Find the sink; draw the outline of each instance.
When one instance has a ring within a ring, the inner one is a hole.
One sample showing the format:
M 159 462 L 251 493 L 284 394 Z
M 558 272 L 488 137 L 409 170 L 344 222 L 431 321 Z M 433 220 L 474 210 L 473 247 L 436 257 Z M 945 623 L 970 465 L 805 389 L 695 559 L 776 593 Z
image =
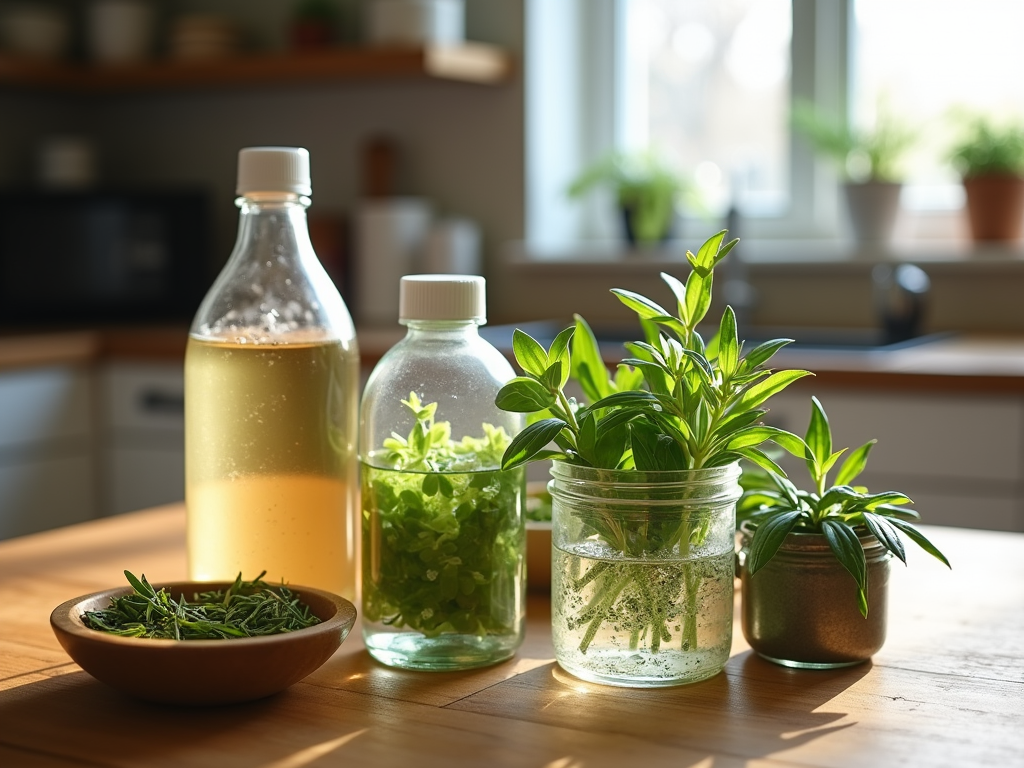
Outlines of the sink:
M 929 344 L 953 336 L 948 332 L 927 334 L 900 341 L 888 341 L 883 330 L 874 328 L 778 327 L 766 327 L 752 326 L 742 335 L 747 350 L 759 343 L 776 338 L 792 338 L 795 342 L 786 348 L 814 351 L 845 352 L 880 352 L 895 351 Z M 511 351 L 513 330 L 519 328 L 547 347 L 558 333 L 570 323 L 551 320 L 506 325 L 484 326 L 479 333 L 495 346 L 504 351 Z M 600 346 L 616 352 L 626 342 L 641 339 L 642 335 L 638 327 L 628 328 L 594 328 Z

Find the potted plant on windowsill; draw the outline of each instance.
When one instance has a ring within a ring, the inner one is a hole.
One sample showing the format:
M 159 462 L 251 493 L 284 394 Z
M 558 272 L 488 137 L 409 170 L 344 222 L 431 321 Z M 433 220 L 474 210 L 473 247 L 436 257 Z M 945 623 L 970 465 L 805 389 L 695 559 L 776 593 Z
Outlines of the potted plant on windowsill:
M 972 236 L 977 241 L 1012 241 L 1020 238 L 1024 219 L 1024 126 L 998 126 L 985 119 L 977 118 L 970 123 L 967 130 L 951 152 L 952 162 L 961 175 L 967 198 L 967 210 Z
M 646 246 L 662 244 L 672 236 L 677 202 L 685 187 L 683 180 L 670 166 L 653 151 L 636 153 L 611 152 L 586 169 L 573 181 L 568 191 L 569 197 L 578 198 L 598 187 L 608 186 L 613 189 L 621 213 L 625 236 L 630 246 Z
M 882 647 L 885 639 L 889 565 L 893 556 L 907 563 L 901 533 L 949 567 L 947 559 L 910 521 L 919 515 L 905 506 L 911 500 L 900 492 L 869 493 L 866 488 L 851 485 L 864 468 L 874 440 L 853 451 L 839 467 L 835 485 L 828 487 L 828 474 L 846 450 L 833 452 L 830 425 L 818 399 L 812 397 L 812 415 L 805 439 L 804 455 L 814 490 L 800 490 L 779 473 L 769 472 L 770 487 L 747 487 L 742 504 L 755 510 L 741 523 L 742 547 L 739 557 L 742 592 L 742 626 L 746 639 L 757 654 L 781 665 L 804 668 L 830 668 L 862 663 Z
M 553 459 L 549 487 L 552 499 L 552 633 L 557 661 L 563 668 L 584 679 L 616 685 L 648 687 L 694 682 L 720 672 L 729 657 L 733 607 L 735 504 L 740 495 L 738 461 L 744 458 L 767 470 L 782 472 L 757 446 L 770 439 L 792 450 L 803 450 L 799 437 L 759 423 L 764 402 L 808 371 L 771 371 L 764 366 L 789 340 L 774 340 L 745 351 L 738 337 L 733 309 L 726 307 L 713 340 L 706 345 L 697 329 L 710 307 L 714 268 L 737 242 L 724 243 L 724 231 L 707 240 L 696 254 L 686 252 L 691 270 L 685 283 L 666 273 L 662 275 L 677 298 L 675 314 L 637 293 L 617 289 L 612 292 L 639 317 L 645 339 L 625 345 L 631 354 L 610 377 L 588 324 L 580 317 L 546 348 L 518 329 L 513 336 L 514 353 L 523 373 L 501 388 L 495 402 L 502 409 L 531 414 L 532 421 L 510 444 L 502 461 L 506 469 L 537 459 Z M 571 377 L 580 385 L 587 404 L 577 402 L 563 390 Z
M 848 215 L 855 241 L 859 244 L 886 243 L 891 239 L 898 215 L 901 184 L 900 164 L 913 142 L 914 134 L 881 109 L 873 130 L 860 130 L 828 119 L 806 102 L 795 104 L 791 118 L 794 128 L 810 140 L 816 152 L 835 161 L 844 179 L 843 190 Z

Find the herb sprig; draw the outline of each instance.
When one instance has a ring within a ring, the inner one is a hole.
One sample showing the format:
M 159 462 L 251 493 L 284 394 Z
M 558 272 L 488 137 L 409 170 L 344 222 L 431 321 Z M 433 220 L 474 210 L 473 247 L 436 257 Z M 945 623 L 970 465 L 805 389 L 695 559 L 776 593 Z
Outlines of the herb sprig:
M 363 582 L 363 619 L 398 629 L 407 628 L 433 638 L 443 634 L 504 635 L 512 633 L 518 616 L 517 579 L 521 573 L 523 526 L 520 510 L 525 471 L 504 472 L 497 469 L 510 439 L 505 429 L 483 422 L 481 436 L 452 441 L 450 423 L 435 421 L 436 403 L 424 404 L 414 391 L 402 402 L 416 419 L 407 437 L 393 433 L 362 467 Z
M 765 469 L 785 474 L 758 446 L 768 440 L 802 456 L 803 448 L 798 437 L 778 428 L 759 424 L 765 401 L 810 372 L 801 370 L 772 371 L 764 365 L 792 339 L 769 340 L 744 353 L 732 307 L 726 307 L 714 338 L 706 345 L 697 329 L 711 306 L 713 271 L 739 240 L 724 243 L 725 230 L 708 239 L 696 253 L 685 253 L 692 269 L 685 283 L 666 273 L 661 274 L 678 301 L 675 315 L 648 298 L 628 290 L 612 289 L 619 300 L 638 315 L 646 340 L 625 344 L 631 355 L 620 362 L 614 377 L 609 377 L 590 326 L 577 314 L 574 324 L 557 335 L 548 349 L 518 328 L 513 335 L 513 351 L 523 373 L 500 389 L 495 403 L 504 410 L 534 414 L 532 423 L 513 440 L 503 458 L 504 469 L 539 459 L 555 459 L 598 468 L 649 471 L 701 469 L 724 466 L 744 458 Z M 570 377 L 578 382 L 589 404 L 584 406 L 565 394 L 564 388 Z M 553 440 L 559 451 L 545 449 Z
M 744 495 L 743 507 L 755 509 L 745 518 L 756 528 L 749 547 L 748 571 L 751 577 L 772 559 L 792 531 L 823 534 L 835 556 L 856 581 L 861 615 L 867 616 L 868 573 L 865 553 L 859 537 L 860 533 L 869 534 L 906 565 L 906 555 L 900 534 L 905 535 L 949 568 L 948 560 L 910 521 L 920 518 L 917 512 L 904 506 L 913 503 L 905 494 L 893 491 L 870 493 L 866 487 L 851 485 L 865 468 L 869 453 L 876 441 L 872 440 L 850 453 L 838 470 L 835 485 L 828 487 L 828 474 L 847 449 L 833 451 L 831 430 L 826 413 L 817 398 L 812 397 L 812 413 L 805 439 L 806 449 L 802 452 L 814 487 L 813 491 L 799 490 L 791 481 L 777 473 L 769 472 L 772 488 L 749 488 Z
M 141 580 L 125 569 L 124 575 L 135 592 L 124 596 L 112 598 L 110 606 L 103 610 L 85 612 L 82 617 L 84 624 L 93 629 L 120 636 L 182 640 L 243 638 L 290 632 L 320 623 L 320 619 L 285 585 L 272 586 L 261 580 L 265 571 L 251 581 L 243 581 L 240 573 L 234 583 L 226 589 L 195 593 L 190 603 L 184 595 L 176 599 L 164 589 L 154 590 L 143 573 Z

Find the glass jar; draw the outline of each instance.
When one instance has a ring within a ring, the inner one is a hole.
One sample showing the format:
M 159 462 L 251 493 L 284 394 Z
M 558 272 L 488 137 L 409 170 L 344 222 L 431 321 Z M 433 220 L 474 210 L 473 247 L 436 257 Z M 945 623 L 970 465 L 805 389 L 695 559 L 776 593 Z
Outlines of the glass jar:
M 565 670 L 587 681 L 630 687 L 657 687 L 696 682 L 722 671 L 731 649 L 733 607 L 735 504 L 741 493 L 738 465 L 690 471 L 652 472 L 595 469 L 555 460 L 549 485 L 552 501 L 552 634 L 556 659 Z
M 508 361 L 477 333 L 485 318 L 483 277 L 427 275 L 402 277 L 400 295 L 400 322 L 408 328 L 406 337 L 385 354 L 368 379 L 361 410 L 360 449 L 362 480 L 362 616 L 364 643 L 372 656 L 387 665 L 424 670 L 453 670 L 488 665 L 510 657 L 522 642 L 524 630 L 525 469 L 500 470 L 504 450 L 523 425 L 521 415 L 499 410 L 494 404 L 498 390 L 515 375 Z
M 891 554 L 868 530 L 858 537 L 865 552 L 868 578 L 868 616 L 860 614 L 855 580 L 836 557 L 823 534 L 795 531 L 788 535 L 773 558 L 751 577 L 745 566 L 755 528 L 745 521 L 741 527 L 741 549 L 738 557 L 741 585 L 743 633 L 752 649 L 764 658 L 788 667 L 822 669 L 850 666 L 864 662 L 882 647 L 886 637 L 887 603 Z
M 357 475 L 356 438 L 359 358 L 351 316 L 335 287 L 315 256 L 307 231 L 306 210 L 310 202 L 309 161 L 306 149 L 246 148 L 239 153 L 238 198 L 240 221 L 235 250 L 200 306 L 190 331 L 185 361 L 187 542 L 189 579 L 233 581 L 240 572 L 248 579 L 266 571 L 265 579 L 322 588 L 354 600 L 357 589 L 357 546 L 353 529 Z

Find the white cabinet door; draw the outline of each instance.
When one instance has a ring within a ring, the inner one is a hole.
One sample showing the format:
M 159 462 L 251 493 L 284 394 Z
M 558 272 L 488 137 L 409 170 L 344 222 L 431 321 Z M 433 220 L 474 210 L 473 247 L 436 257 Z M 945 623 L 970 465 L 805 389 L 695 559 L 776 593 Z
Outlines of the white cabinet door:
M 0 465 L 0 539 L 24 535 L 61 526 L 82 522 L 95 516 L 95 499 L 96 495 L 94 463 L 88 454 L 76 456 L 30 458 L 23 461 L 13 461 Z
M 106 449 L 104 458 L 105 476 L 105 514 L 118 514 L 184 500 L 184 390 L 183 365 L 179 363 L 156 364 L 118 363 L 107 365 L 103 373 L 104 430 Z
M 54 367 L 0 372 L 0 449 L 15 449 L 73 438 L 91 437 L 93 426 L 93 397 L 92 378 L 89 369 L 62 366 Z
M 23 535 L 90 519 L 96 515 L 96 483 L 93 453 L 95 446 L 93 406 L 94 400 L 93 377 L 88 369 L 73 365 L 0 372 L 0 538 Z

